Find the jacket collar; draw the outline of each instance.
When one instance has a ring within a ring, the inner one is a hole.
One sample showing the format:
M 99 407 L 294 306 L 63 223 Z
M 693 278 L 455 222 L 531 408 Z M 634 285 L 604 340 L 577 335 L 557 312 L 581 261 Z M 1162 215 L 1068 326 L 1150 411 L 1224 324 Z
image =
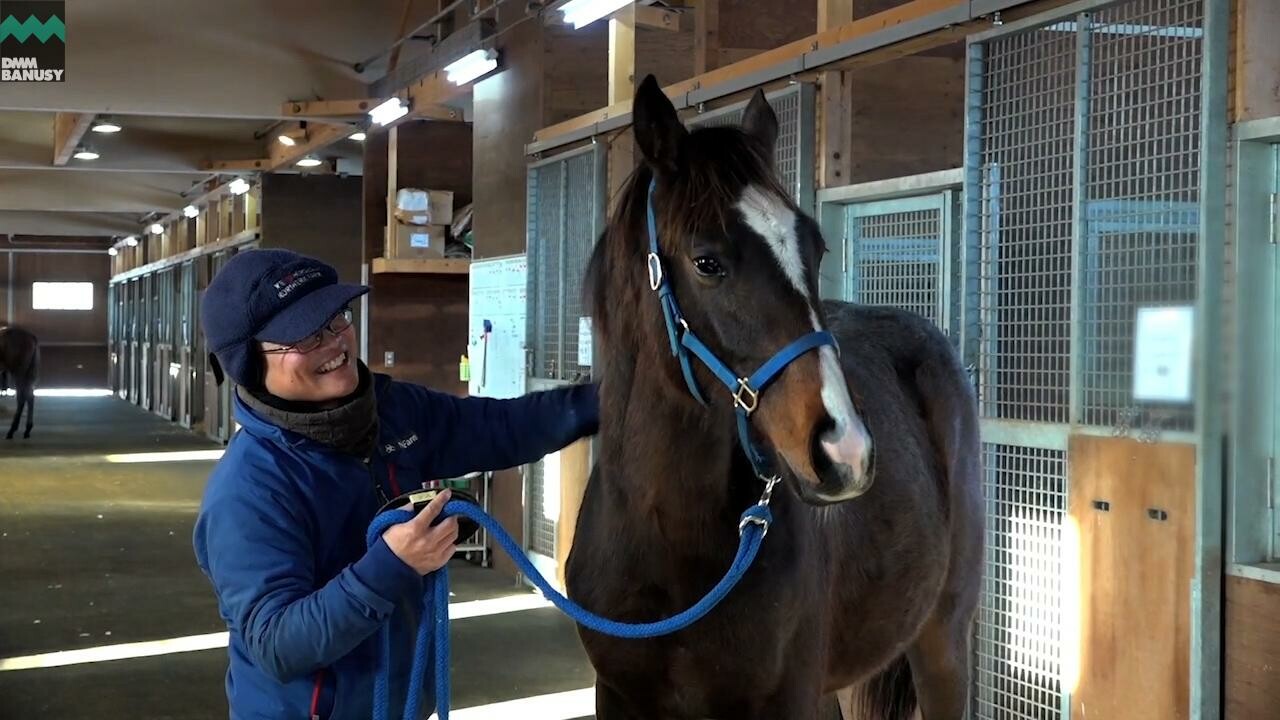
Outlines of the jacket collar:
M 317 449 L 337 453 L 341 452 L 332 447 L 316 441 L 274 423 L 248 406 L 233 387 L 231 394 L 233 407 L 232 412 L 233 419 L 240 425 L 243 430 L 258 438 L 294 448 Z M 390 385 L 390 377 L 380 373 L 371 373 L 374 392 L 381 408 L 381 399 Z M 378 453 L 377 442 L 373 452 Z

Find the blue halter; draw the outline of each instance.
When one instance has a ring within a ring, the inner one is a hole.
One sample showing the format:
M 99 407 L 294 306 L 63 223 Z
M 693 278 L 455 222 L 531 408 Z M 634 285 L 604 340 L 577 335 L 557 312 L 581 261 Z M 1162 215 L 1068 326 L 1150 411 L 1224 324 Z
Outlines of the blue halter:
M 807 352 L 828 344 L 838 351 L 838 346 L 833 336 L 827 331 L 815 331 L 805 334 L 783 348 L 749 377 L 738 376 L 708 348 L 690 329 L 681 312 L 665 275 L 659 249 L 653 198 L 656 187 L 656 178 L 649 184 L 647 212 L 649 243 L 647 262 L 650 286 L 659 295 L 673 355 L 678 358 L 683 376 L 691 394 L 700 404 L 707 405 L 706 400 L 693 375 L 689 353 L 696 355 L 728 389 L 733 395 L 741 444 L 757 475 L 772 487 L 778 477 L 766 468 L 764 458 L 751 441 L 749 433 L 749 418 L 758 405 L 759 395 L 789 364 Z

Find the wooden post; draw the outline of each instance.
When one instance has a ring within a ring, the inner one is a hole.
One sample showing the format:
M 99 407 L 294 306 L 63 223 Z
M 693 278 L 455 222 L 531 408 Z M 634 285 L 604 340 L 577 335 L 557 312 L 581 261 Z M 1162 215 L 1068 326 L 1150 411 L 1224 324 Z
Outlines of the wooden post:
M 819 131 L 819 165 L 818 172 L 819 188 L 835 187 L 849 183 L 852 165 L 849 146 L 852 130 L 852 74 L 842 71 L 828 71 L 820 74 Z M 853 21 L 853 0 L 818 0 L 818 33 L 846 23 Z
M 719 67 L 719 53 L 720 49 L 718 0 L 697 0 L 694 13 L 695 19 L 695 75 L 701 75 Z
M 633 4 L 617 13 L 609 22 L 609 84 L 608 105 L 630 102 L 634 94 L 636 57 L 635 48 L 635 8 Z M 634 142 L 630 132 L 625 132 L 614 138 L 610 146 L 608 158 L 608 196 L 611 202 L 635 166 Z

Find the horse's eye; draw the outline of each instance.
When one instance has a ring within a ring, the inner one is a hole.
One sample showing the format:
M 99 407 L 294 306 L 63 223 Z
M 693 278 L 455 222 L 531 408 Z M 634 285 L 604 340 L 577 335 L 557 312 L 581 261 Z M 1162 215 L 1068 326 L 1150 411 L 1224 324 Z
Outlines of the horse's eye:
M 694 259 L 694 264 L 695 268 L 700 275 L 707 277 L 719 277 L 725 274 L 722 266 L 719 261 L 712 257 L 708 256 L 701 256 Z

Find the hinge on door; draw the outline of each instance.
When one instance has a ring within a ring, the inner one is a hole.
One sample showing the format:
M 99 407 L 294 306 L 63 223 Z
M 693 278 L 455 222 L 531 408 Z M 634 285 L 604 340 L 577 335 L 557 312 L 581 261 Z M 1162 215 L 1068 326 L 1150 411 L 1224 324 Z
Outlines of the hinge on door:
M 1270 194 L 1269 233 L 1269 240 L 1270 244 L 1275 245 L 1280 244 L 1280 210 L 1280 193 L 1274 192 Z
M 1275 457 L 1269 456 L 1266 460 L 1266 506 L 1268 510 L 1274 509 L 1274 505 L 1275 483 L 1276 479 L 1275 474 Z

